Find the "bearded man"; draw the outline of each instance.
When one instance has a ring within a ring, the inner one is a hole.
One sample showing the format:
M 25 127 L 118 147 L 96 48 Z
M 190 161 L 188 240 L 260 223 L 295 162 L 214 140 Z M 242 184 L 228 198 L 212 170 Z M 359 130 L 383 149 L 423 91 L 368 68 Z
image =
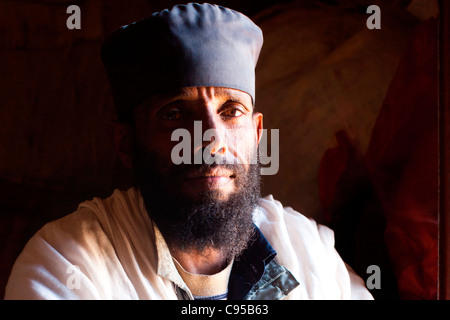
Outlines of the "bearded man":
M 193 299 L 208 300 L 231 299 L 372 299 L 363 282 L 342 260 L 334 248 L 333 232 L 289 208 L 285 208 L 271 196 L 260 198 L 260 168 L 258 160 L 258 147 L 262 130 L 262 114 L 255 110 L 255 67 L 263 41 L 262 32 L 249 18 L 238 12 L 216 5 L 190 3 L 156 13 L 145 19 L 121 28 L 104 42 L 102 56 L 111 86 L 118 118 L 114 125 L 114 141 L 118 156 L 135 174 L 136 186 L 125 191 L 116 190 L 108 199 L 96 198 L 81 204 L 76 212 L 46 225 L 31 238 L 14 265 L 6 290 L 6 299 Z M 192 147 L 181 159 L 195 159 L 200 161 L 180 161 L 176 130 L 183 130 L 193 136 L 200 134 L 200 141 L 194 137 Z

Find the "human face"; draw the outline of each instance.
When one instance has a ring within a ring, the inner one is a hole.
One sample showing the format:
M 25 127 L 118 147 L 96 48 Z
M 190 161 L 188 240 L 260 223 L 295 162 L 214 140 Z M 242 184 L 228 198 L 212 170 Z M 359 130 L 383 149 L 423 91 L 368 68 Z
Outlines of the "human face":
M 252 164 L 248 162 L 248 154 L 255 151 L 260 138 L 259 133 L 262 128 L 262 115 L 254 113 L 249 95 L 238 90 L 204 87 L 201 88 L 186 88 L 172 95 L 159 96 L 138 107 L 135 112 L 135 137 L 133 167 L 136 179 L 147 210 L 151 218 L 159 228 L 170 248 L 203 252 L 208 248 L 220 249 L 228 257 L 234 257 L 244 249 L 253 230 L 252 215 L 260 195 L 260 168 L 258 163 Z M 212 141 L 202 141 L 197 146 L 194 142 L 191 154 L 205 148 L 210 152 L 225 158 L 224 164 L 173 164 L 171 153 L 176 143 L 171 138 L 173 132 L 178 129 L 186 129 L 191 135 L 195 135 L 195 121 L 201 121 L 203 130 L 216 129 L 216 135 Z M 230 160 L 239 160 L 238 164 L 234 161 L 230 164 Z
M 172 150 L 180 142 L 171 140 L 173 132 L 178 129 L 186 129 L 192 138 L 196 135 L 194 121 L 201 121 L 202 137 L 199 144 L 193 139 L 192 155 L 207 148 L 212 155 L 223 158 L 226 162 L 241 163 L 247 172 L 250 158 L 256 151 L 262 128 L 262 114 L 254 112 L 251 97 L 246 93 L 235 89 L 212 87 L 190 87 L 181 89 L 172 93 L 155 96 L 137 107 L 134 112 L 136 143 L 145 153 L 157 155 L 159 160 L 157 164 L 162 175 L 167 174 L 173 169 Z M 226 200 L 238 190 L 238 173 L 230 167 L 217 165 L 200 170 L 191 165 L 192 169 L 180 171 L 173 183 L 173 188 L 178 190 L 183 196 L 197 201 L 202 193 L 213 191 L 218 200 Z M 212 128 L 216 134 L 210 139 L 203 139 L 203 133 Z

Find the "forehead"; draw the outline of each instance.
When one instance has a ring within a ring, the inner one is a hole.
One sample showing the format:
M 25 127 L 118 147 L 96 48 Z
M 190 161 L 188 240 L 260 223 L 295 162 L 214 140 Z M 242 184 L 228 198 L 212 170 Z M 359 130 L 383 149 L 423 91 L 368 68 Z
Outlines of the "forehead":
M 157 106 L 158 105 L 169 103 L 176 100 L 195 101 L 201 101 L 203 100 L 208 101 L 215 100 L 222 101 L 222 100 L 226 101 L 231 100 L 239 102 L 250 107 L 253 105 L 251 96 L 247 93 L 237 89 L 218 87 L 183 87 L 160 94 L 154 95 L 144 102 L 145 105 Z

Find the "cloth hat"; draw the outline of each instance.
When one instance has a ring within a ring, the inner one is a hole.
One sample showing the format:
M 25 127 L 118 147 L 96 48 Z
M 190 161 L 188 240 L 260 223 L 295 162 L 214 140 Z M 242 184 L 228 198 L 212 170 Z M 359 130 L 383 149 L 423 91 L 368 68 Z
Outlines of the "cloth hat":
M 131 114 L 131 110 L 152 95 L 183 87 L 210 86 L 237 89 L 248 93 L 255 102 L 255 68 L 263 41 L 262 30 L 246 16 L 236 11 L 218 5 L 190 3 L 154 13 L 149 17 L 122 27 L 115 31 L 102 45 L 102 58 L 109 80 L 118 118 L 121 121 Z

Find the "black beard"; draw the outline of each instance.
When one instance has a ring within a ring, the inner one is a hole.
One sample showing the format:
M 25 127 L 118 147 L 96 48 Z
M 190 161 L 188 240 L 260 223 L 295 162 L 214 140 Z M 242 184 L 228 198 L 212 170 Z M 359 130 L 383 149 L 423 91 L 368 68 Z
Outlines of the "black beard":
M 141 151 L 135 151 L 134 167 L 135 176 L 149 216 L 157 225 L 169 247 L 174 250 L 193 251 L 201 254 L 210 248 L 220 250 L 226 255 L 227 259 L 237 258 L 242 251 L 246 248 L 254 230 L 252 214 L 257 206 L 260 195 L 260 164 L 245 166 L 241 164 L 183 165 L 171 165 L 165 168 L 156 154 L 147 154 Z M 197 199 L 193 200 L 183 195 L 180 188 L 180 177 L 185 177 L 185 172 L 195 170 L 207 172 L 216 166 L 221 166 L 234 172 L 237 190 L 224 201 L 218 199 L 217 191 L 209 191 L 201 193 Z

